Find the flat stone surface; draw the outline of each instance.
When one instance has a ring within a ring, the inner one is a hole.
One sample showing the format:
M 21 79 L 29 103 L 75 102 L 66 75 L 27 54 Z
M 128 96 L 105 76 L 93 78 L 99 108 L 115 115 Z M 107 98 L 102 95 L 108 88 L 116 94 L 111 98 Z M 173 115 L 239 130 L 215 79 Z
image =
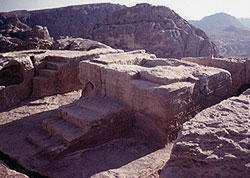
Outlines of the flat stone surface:
M 121 177 L 125 178 L 134 177 L 148 177 L 152 178 L 155 177 L 159 177 L 159 173 L 161 170 L 163 166 L 166 161 L 166 157 L 168 159 L 169 156 L 172 148 L 172 144 L 165 146 L 165 148 L 161 149 L 158 150 L 138 159 L 116 169 L 111 169 L 91 176 L 91 178 L 112 178 Z
M 57 117 L 57 109 L 59 106 L 71 103 L 80 97 L 81 93 L 79 91 L 65 94 L 52 96 L 37 100 L 30 100 L 24 101 L 19 105 L 0 113 L 0 151 L 10 156 L 27 169 L 50 177 L 58 177 L 65 178 L 70 177 L 83 178 L 87 178 L 112 169 L 111 172 L 120 172 L 120 175 L 124 176 L 137 175 L 147 175 L 153 173 L 153 172 L 158 175 L 158 171 L 165 163 L 168 159 L 171 148 L 167 147 L 166 148 L 159 146 L 154 142 L 148 140 L 135 130 L 122 138 L 114 140 L 95 148 L 86 150 L 81 150 L 50 160 L 39 148 L 27 141 L 27 136 L 34 131 L 44 132 L 42 129 L 42 121 L 51 117 Z M 136 170 L 131 175 L 132 168 L 137 165 Z M 161 154 L 166 156 L 162 157 L 161 158 Z
M 192 119 L 186 122 L 182 127 L 174 144 L 172 151 L 170 160 L 167 163 L 161 176 L 162 178 L 189 177 L 239 177 L 241 178 L 250 177 L 250 97 L 250 88 L 238 97 L 233 97 L 223 101 L 220 103 L 214 106 L 204 110 L 198 114 Z

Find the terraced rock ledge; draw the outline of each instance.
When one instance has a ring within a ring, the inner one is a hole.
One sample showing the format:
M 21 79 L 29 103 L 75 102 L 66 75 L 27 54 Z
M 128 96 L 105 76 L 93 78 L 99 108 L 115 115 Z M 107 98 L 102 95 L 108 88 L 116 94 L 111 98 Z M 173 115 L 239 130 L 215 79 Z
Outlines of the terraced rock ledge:
M 172 147 L 172 141 L 176 139 L 178 131 L 183 123 L 189 120 L 202 110 L 218 103 L 232 95 L 232 74 L 225 69 L 203 66 L 190 62 L 174 59 L 163 59 L 147 53 L 143 50 L 126 52 L 109 48 L 86 51 L 63 51 L 35 50 L 0 54 L 1 71 L 11 73 L 11 69 L 1 70 L 14 64 L 20 66 L 20 71 L 14 70 L 13 76 L 24 76 L 29 72 L 29 80 L 24 80 L 19 83 L 3 86 L 1 91 L 4 102 L 5 91 L 12 93 L 6 101 L 14 101 L 10 104 L 2 105 L 0 113 L 0 151 L 15 160 L 26 169 L 44 176 L 55 177 L 159 177 L 160 171 L 169 159 Z M 21 91 L 28 88 L 29 94 L 24 97 L 19 97 L 11 92 L 11 87 Z

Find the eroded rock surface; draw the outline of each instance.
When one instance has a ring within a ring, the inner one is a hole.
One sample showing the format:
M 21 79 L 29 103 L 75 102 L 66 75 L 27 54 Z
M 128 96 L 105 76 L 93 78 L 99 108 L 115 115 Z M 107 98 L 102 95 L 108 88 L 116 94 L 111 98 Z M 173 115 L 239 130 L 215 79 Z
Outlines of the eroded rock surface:
M 66 38 L 62 38 L 55 41 L 51 47 L 52 50 L 72 50 L 89 51 L 98 48 L 112 48 L 108 46 L 99 42 L 87 39 L 80 38 L 64 37 Z
M 57 39 L 61 36 L 69 36 L 86 38 L 102 42 L 114 48 L 127 50 L 138 49 L 145 49 L 149 52 L 155 54 L 159 57 L 167 57 L 180 58 L 184 56 L 217 56 L 218 52 L 217 48 L 208 38 L 204 32 L 194 27 L 169 8 L 161 6 L 152 6 L 148 4 L 140 4 L 130 8 L 117 4 L 101 3 L 99 4 L 94 4 L 82 5 L 59 8 L 34 11 L 17 11 L 6 13 L 0 13 L 0 35 L 2 35 L 0 42 L 3 52 L 9 49 L 15 50 L 23 37 L 24 32 L 37 25 L 47 27 L 52 37 Z M 40 47 L 47 47 L 48 43 L 43 44 L 37 41 Z M 35 44 L 32 41 L 32 45 L 25 45 L 31 47 Z
M 96 24 L 99 20 L 104 18 L 110 13 L 116 10 L 119 10 L 126 7 L 117 4 L 103 3 L 98 4 L 92 4 L 72 6 L 52 9 L 39 10 L 35 11 L 16 11 L 5 13 L 6 12 L 0 13 L 0 34 L 3 34 L 3 36 L 9 36 L 14 32 L 18 31 L 22 29 L 26 30 L 36 25 L 44 26 L 48 27 L 52 37 L 56 39 L 61 36 L 69 36 L 84 37 L 83 29 L 87 28 L 91 24 Z
M 83 97 L 89 98 L 94 97 L 99 95 L 114 98 L 125 103 L 136 111 L 136 123 L 141 128 L 146 130 L 145 132 L 153 135 L 158 139 L 164 142 L 167 142 L 174 139 L 176 132 L 181 124 L 202 109 L 217 103 L 231 94 L 231 77 L 229 72 L 225 70 L 200 66 L 195 64 L 172 59 L 158 59 L 151 55 L 146 54 L 142 51 L 103 55 L 100 55 L 99 58 L 95 58 L 91 61 L 82 61 L 80 64 L 80 71 L 79 78 L 83 86 Z
M 170 160 L 167 163 L 161 176 L 162 178 L 191 177 L 238 177 L 242 178 L 250 176 L 250 110 L 249 112 L 250 104 L 250 90 L 248 90 L 238 97 L 233 97 L 222 102 L 197 114 L 194 118 L 186 122 L 181 129 L 175 142 L 172 151 Z
M 27 178 L 29 177 L 25 175 L 17 172 L 8 168 L 7 166 L 0 161 L 0 177 L 5 178 L 13 178 L 11 177 L 16 178 Z
M 200 65 L 208 66 L 212 67 L 221 68 L 226 70 L 230 72 L 232 77 L 232 93 L 233 95 L 237 94 L 241 94 L 247 87 L 250 87 L 250 60 L 248 59 L 242 59 L 222 58 L 202 58 L 204 57 L 196 58 L 192 58 L 188 57 L 190 58 L 182 58 L 183 61 L 187 61 L 196 63 Z
M 157 55 L 157 57 L 167 57 L 180 58 L 184 56 L 191 56 L 195 57 L 200 56 L 217 56 L 218 52 L 217 48 L 208 38 L 204 32 L 199 29 L 197 29 L 191 25 L 172 10 L 163 6 L 154 6 L 147 4 L 140 4 L 133 7 L 120 10 L 110 14 L 105 20 L 93 26 L 91 30 L 87 29 L 85 34 L 88 34 L 88 38 L 99 41 L 118 49 L 145 49 L 149 52 Z
M 29 57 L 24 55 L 10 57 L 1 55 L 0 58 L 0 110 L 4 109 L 13 105 L 20 102 L 20 101 L 30 97 L 30 96 L 32 92 L 32 80 L 34 73 L 34 68 L 32 63 Z
M 12 51 L 28 50 L 33 49 L 50 49 L 50 48 L 54 41 L 50 36 L 47 27 L 44 27 L 37 25 L 31 28 L 27 28 L 23 29 L 15 28 L 10 31 L 7 32 L 0 35 L 0 53 Z
M 51 96 L 36 100 L 28 100 L 24 101 L 17 106 L 8 111 L 0 113 L 0 151 L 10 156 L 27 169 L 39 173 L 44 176 L 66 178 L 73 176 L 77 178 L 87 178 L 93 176 L 97 176 L 108 170 L 113 169 L 109 172 L 118 172 L 121 176 L 137 175 L 150 175 L 155 173 L 164 166 L 170 154 L 171 146 L 167 147 L 160 147 L 156 144 L 146 139 L 135 130 L 123 137 L 91 149 L 78 151 L 52 159 L 48 159 L 47 155 L 40 149 L 36 146 L 28 142 L 27 137 L 33 132 L 44 132 L 42 127 L 43 121 L 48 120 L 48 118 L 58 117 L 58 113 L 57 109 L 61 106 L 68 105 L 81 97 L 81 91 L 67 93 L 67 94 Z M 133 169 L 135 165 L 138 166 L 136 170 Z M 65 133 L 69 130 L 64 129 Z
M 59 93 L 63 93 L 75 90 L 80 89 L 81 85 L 78 76 L 79 71 L 78 67 L 81 60 L 91 60 L 95 55 L 121 52 L 121 50 L 116 50 L 104 45 L 100 44 L 97 42 L 87 40 L 86 45 L 91 48 L 95 45 L 99 44 L 96 48 L 90 49 L 87 51 L 66 51 L 52 50 L 54 51 L 46 50 L 32 50 L 17 52 L 4 53 L 0 55 L 0 97 L 1 101 L 0 106 L 0 110 L 14 105 L 18 103 L 22 100 L 30 97 L 34 98 L 38 98 Z M 84 39 L 81 44 L 84 45 Z M 47 34 L 40 34 L 43 35 Z

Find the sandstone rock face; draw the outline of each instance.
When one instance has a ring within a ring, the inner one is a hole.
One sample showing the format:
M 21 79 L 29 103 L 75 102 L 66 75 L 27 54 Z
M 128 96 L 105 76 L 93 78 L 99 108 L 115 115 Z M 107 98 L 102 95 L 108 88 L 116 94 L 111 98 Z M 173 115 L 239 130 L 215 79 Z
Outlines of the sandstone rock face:
M 145 49 L 149 52 L 155 54 L 159 57 L 167 57 L 180 58 L 184 56 L 191 56 L 195 57 L 200 56 L 218 56 L 218 51 L 216 47 L 208 38 L 204 32 L 196 28 L 191 25 L 172 10 L 166 7 L 160 6 L 152 6 L 148 4 L 140 4 L 133 7 L 120 10 L 111 14 L 103 21 L 93 26 L 91 30 L 86 30 L 86 34 L 89 34 L 88 38 L 99 41 L 118 49 Z
M 0 106 L 0 110 L 4 109 L 13 105 L 31 96 L 32 91 L 32 78 L 34 74 L 34 68 L 32 63 L 29 57 L 24 55 L 16 56 L 12 57 L 4 54 L 0 56 Z
M 194 64 L 173 59 L 156 59 L 154 55 L 147 54 L 142 51 L 133 51 L 131 52 L 105 55 L 101 55 L 97 58 L 90 61 L 84 61 L 80 62 L 80 71 L 79 78 L 83 86 L 83 97 L 91 98 L 99 95 L 114 98 L 125 103 L 136 111 L 136 124 L 163 142 L 167 142 L 175 138 L 175 135 L 180 125 L 198 111 L 211 105 L 217 103 L 231 94 L 231 78 L 230 73 L 224 70 L 220 69 L 205 67 Z
M 232 93 L 233 95 L 238 94 L 240 94 L 242 91 L 243 90 L 250 86 L 250 60 L 246 59 L 235 59 L 229 58 L 231 59 L 225 58 L 182 58 L 183 61 L 187 61 L 196 63 L 200 65 L 208 66 L 212 67 L 221 68 L 226 70 L 230 72 L 232 77 L 232 88 L 233 86 Z
M 204 32 L 192 26 L 173 11 L 166 7 L 159 6 L 155 7 L 148 4 L 141 4 L 131 8 L 115 4 L 103 3 L 99 4 L 94 4 L 74 6 L 54 9 L 31 11 L 18 11 L 7 13 L 0 13 L 0 33 L 3 37 L 0 40 L 0 44 L 4 44 L 10 47 L 1 49 L 4 53 L 7 49 L 16 50 L 16 43 L 12 40 L 22 39 L 24 32 L 37 25 L 46 26 L 50 32 L 51 36 L 56 39 L 61 36 L 68 36 L 88 38 L 102 42 L 112 47 L 120 49 L 145 49 L 149 52 L 156 54 L 159 57 L 169 57 L 180 58 L 184 56 L 217 56 L 218 52 L 217 48 L 208 38 Z M 42 47 L 47 49 L 48 43 Z M 35 44 L 32 42 L 33 48 Z
M 87 28 L 91 24 L 95 24 L 101 19 L 102 19 L 110 13 L 116 10 L 119 10 L 126 7 L 117 4 L 103 3 L 98 4 L 93 4 L 73 6 L 54 9 L 41 10 L 35 11 L 15 11 L 7 13 L 0 13 L 0 33 L 6 35 L 13 31 L 15 32 L 16 30 L 21 29 L 27 30 L 31 27 L 38 25 L 44 26 L 48 27 L 52 37 L 57 38 L 61 36 L 69 36 L 84 37 L 83 29 Z
M 10 169 L 6 166 L 0 161 L 0 177 L 5 178 L 9 178 L 13 177 L 18 178 L 27 178 L 29 177 L 25 175 L 17 172 Z
M 50 36 L 47 28 L 46 27 L 38 26 L 39 25 L 35 26 L 31 29 L 23 30 L 25 29 L 17 29 L 6 34 L 0 36 L 0 44 L 2 44 L 0 47 L 0 52 L 18 51 L 22 50 L 39 49 L 50 49 L 51 45 L 53 44 L 53 40 Z
M 163 170 L 161 177 L 167 178 L 182 177 L 238 177 L 242 178 L 250 176 L 250 128 L 250 114 L 249 110 L 250 106 L 250 90 L 248 90 L 238 97 L 233 97 L 201 112 L 192 119 L 184 124 L 179 133 L 172 150 L 171 157 Z
M 47 27 L 44 27 L 37 25 L 33 27 L 32 28 L 31 30 L 26 32 L 26 37 L 25 41 L 22 45 L 18 47 L 18 50 L 22 50 L 37 49 L 50 49 L 50 48 L 53 43 L 53 39 L 50 36 Z
M 36 25 L 40 25 L 48 27 L 52 37 L 57 38 L 60 36 L 69 36 L 84 37 L 83 30 L 91 24 L 96 24 L 100 20 L 107 16 L 110 13 L 114 11 L 119 10 L 126 7 L 117 4 L 103 3 L 98 4 L 90 4 L 86 5 L 72 6 L 60 8 L 50 10 L 50 9 L 46 10 L 30 11 L 31 15 L 29 21 L 30 26 Z

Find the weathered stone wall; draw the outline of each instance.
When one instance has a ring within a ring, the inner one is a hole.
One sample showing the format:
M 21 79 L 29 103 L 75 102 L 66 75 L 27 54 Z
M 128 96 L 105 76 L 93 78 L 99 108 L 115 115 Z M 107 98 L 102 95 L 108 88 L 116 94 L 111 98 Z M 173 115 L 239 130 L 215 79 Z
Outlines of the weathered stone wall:
M 192 119 L 186 122 L 182 127 L 174 144 L 170 158 L 162 172 L 161 178 L 168 178 L 185 177 L 189 178 L 212 177 L 237 177 L 244 178 L 250 176 L 250 119 L 249 121 L 250 115 L 250 89 L 238 97 L 232 97 L 214 106 L 204 110 L 198 114 Z
M 189 57 L 190 58 L 182 58 L 183 61 L 187 61 L 196 63 L 200 65 L 208 66 L 225 69 L 226 70 L 230 72 L 232 77 L 232 83 L 233 87 L 232 91 L 232 95 L 240 94 L 241 91 L 240 91 L 243 86 L 244 89 L 244 85 L 248 85 L 250 88 L 250 60 L 246 59 L 242 59 L 214 58 L 205 58 L 201 57 L 197 58 L 193 58 Z
M 119 50 L 115 50 L 105 45 L 101 45 L 87 51 L 64 51 L 52 50 L 54 51 L 46 50 L 33 50 L 18 52 L 3 53 L 0 57 L 0 109 L 4 109 L 14 105 L 29 97 L 36 98 L 63 93 L 79 89 L 81 88 L 81 84 L 78 78 L 79 68 L 79 62 L 83 60 L 91 60 L 95 56 L 101 54 L 122 52 Z M 90 47 L 100 43 L 91 41 L 91 45 L 88 40 L 86 43 Z
M 4 109 L 13 105 L 27 98 L 31 95 L 32 91 L 32 78 L 34 74 L 34 70 L 33 65 L 29 57 L 29 56 L 22 55 L 14 57 L 9 56 L 4 54 L 0 56 L 0 102 L 0 110 Z
M 79 78 L 83 86 L 83 97 L 94 97 L 98 95 L 106 96 L 117 99 L 126 103 L 137 112 L 137 122 L 141 128 L 150 130 L 151 134 L 155 134 L 155 137 L 166 142 L 175 138 L 176 132 L 181 124 L 202 109 L 217 103 L 225 98 L 229 97 L 231 93 L 231 74 L 225 70 L 200 66 L 195 64 L 172 59 L 155 59 L 154 56 L 138 51 L 136 52 L 131 52 L 118 54 L 102 55 L 89 62 L 80 62 L 80 71 Z

